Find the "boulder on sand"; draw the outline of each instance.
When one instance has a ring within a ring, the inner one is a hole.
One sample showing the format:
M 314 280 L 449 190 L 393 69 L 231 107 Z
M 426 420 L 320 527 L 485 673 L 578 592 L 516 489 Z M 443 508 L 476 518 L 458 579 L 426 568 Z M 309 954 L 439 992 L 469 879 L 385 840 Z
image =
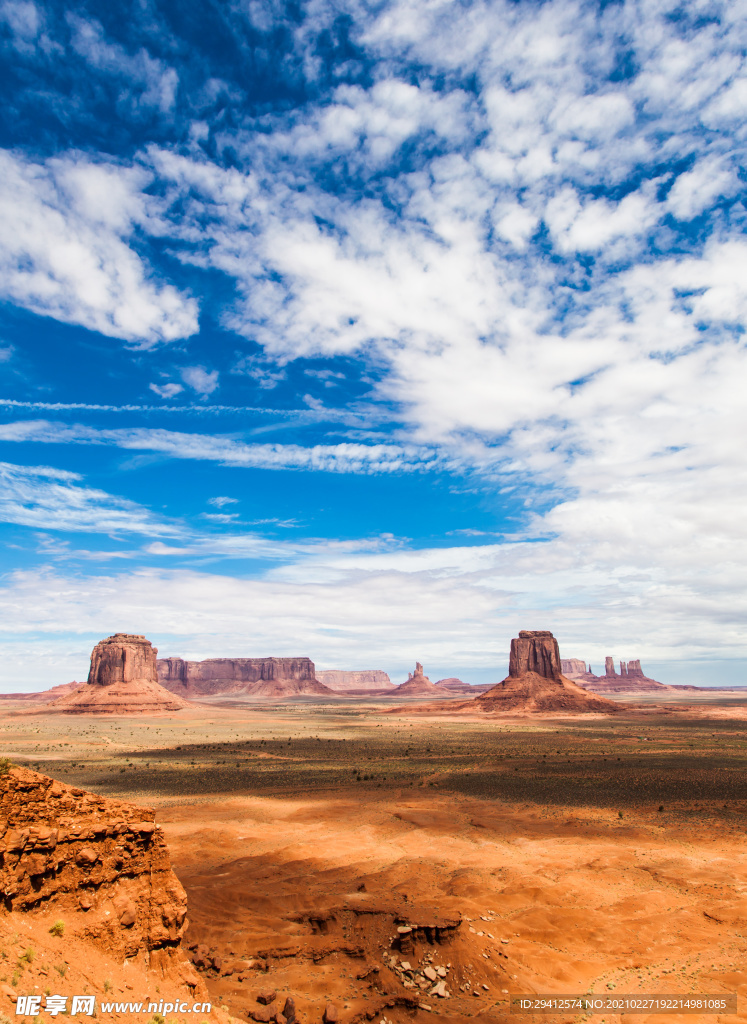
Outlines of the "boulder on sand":
M 157 714 L 182 710 L 195 706 L 163 688 L 158 682 L 156 664 L 157 651 L 144 636 L 118 633 L 99 642 L 93 649 L 87 684 L 39 709 L 46 713 L 85 714 Z

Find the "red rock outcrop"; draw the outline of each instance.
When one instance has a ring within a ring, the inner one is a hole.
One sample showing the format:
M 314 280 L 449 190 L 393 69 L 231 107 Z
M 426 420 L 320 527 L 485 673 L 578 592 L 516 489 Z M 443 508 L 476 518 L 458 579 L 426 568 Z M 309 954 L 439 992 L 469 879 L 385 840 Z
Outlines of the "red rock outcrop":
M 408 679 L 397 687 L 391 694 L 396 697 L 441 696 L 449 696 L 449 691 L 434 684 L 429 678 L 424 675 L 422 663 L 416 662 L 415 672 L 408 673 Z
M 380 691 L 394 688 L 394 684 L 387 673 L 381 670 L 364 670 L 354 671 L 332 670 L 316 671 L 316 678 L 323 684 L 336 691 Z
M 512 640 L 509 668 L 509 676 L 466 706 L 468 710 L 492 713 L 569 713 L 574 714 L 595 712 L 616 713 L 622 709 L 613 702 L 593 695 L 562 675 L 558 644 L 551 632 L 545 631 L 520 631 L 518 638 Z
M 220 658 L 192 661 L 176 658 L 159 659 L 157 663 L 158 680 L 163 687 L 173 693 L 185 697 L 225 696 L 288 697 L 303 695 L 331 696 L 335 692 L 316 679 L 314 663 L 307 657 L 293 658 Z
M 0 893 L 6 911 L 68 911 L 78 917 L 79 930 L 98 947 L 121 959 L 145 953 L 151 963 L 166 962 L 177 954 L 186 923 L 186 895 L 171 868 L 163 833 L 154 822 L 154 810 L 112 800 L 58 782 L 28 769 L 12 768 L 0 777 Z
M 89 714 L 156 714 L 179 711 L 190 707 L 189 703 L 165 690 L 158 682 L 156 666 L 157 651 L 142 635 L 116 634 L 99 642 L 93 649 L 87 684 L 43 707 L 44 713 Z
M 613 658 L 609 655 L 605 660 L 605 676 L 596 676 L 589 665 L 588 670 L 583 662 L 578 659 L 563 660 L 562 664 L 564 673 L 580 686 L 597 693 L 626 693 L 666 691 L 672 688 L 644 675 L 640 660 L 620 661 L 620 673 L 615 672 Z M 573 670 L 567 672 L 565 666 L 572 666 Z M 577 670 L 577 666 L 583 666 L 582 672 Z
M 550 679 L 559 679 L 561 675 L 560 657 L 558 643 L 550 631 L 531 631 L 521 630 L 518 637 L 511 640 L 509 667 L 509 677 L 518 677 L 528 672 Z

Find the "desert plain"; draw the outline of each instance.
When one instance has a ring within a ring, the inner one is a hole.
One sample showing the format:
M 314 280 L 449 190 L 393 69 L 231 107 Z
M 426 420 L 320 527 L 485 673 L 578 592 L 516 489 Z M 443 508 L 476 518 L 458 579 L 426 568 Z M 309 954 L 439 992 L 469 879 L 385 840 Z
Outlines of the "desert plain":
M 669 1014 L 656 1020 L 743 1020 L 747 1015 L 747 721 L 741 696 L 686 704 L 621 703 L 617 715 L 461 717 L 414 700 L 392 710 L 392 699 L 309 698 L 283 702 L 229 700 L 159 717 L 59 717 L 6 701 L 0 720 L 1 749 L 11 760 L 86 791 L 155 808 L 176 874 L 187 893 L 189 922 L 184 942 L 215 1007 L 240 1020 L 261 1020 L 267 1008 L 256 1000 L 262 990 L 277 991 L 276 1006 L 292 995 L 300 1022 L 317 1024 L 331 1003 L 340 1021 L 496 1021 L 510 1018 L 510 996 L 525 993 L 739 993 L 738 1014 L 712 1016 Z M 111 967 L 108 983 L 115 998 L 140 998 L 122 969 Z M 0 975 L 11 973 L 20 952 L 4 934 Z M 532 1020 L 585 1020 L 590 1015 L 567 1013 Z M 86 983 L 96 992 L 104 975 L 93 967 Z M 603 1013 L 592 1018 L 610 1023 L 621 1018 Z

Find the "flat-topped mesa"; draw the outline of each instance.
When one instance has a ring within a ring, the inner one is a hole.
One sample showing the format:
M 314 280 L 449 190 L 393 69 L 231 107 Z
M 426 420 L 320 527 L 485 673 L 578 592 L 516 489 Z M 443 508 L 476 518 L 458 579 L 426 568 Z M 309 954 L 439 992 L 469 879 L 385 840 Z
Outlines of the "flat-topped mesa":
M 572 658 L 567 659 L 561 658 L 561 670 L 562 674 L 570 678 L 577 676 L 582 676 L 586 674 L 587 670 L 586 664 L 582 659 Z
M 186 697 L 198 696 L 207 697 L 237 694 L 253 696 L 265 696 L 330 695 L 334 692 L 316 678 L 314 662 L 307 657 L 271 658 L 217 658 L 195 661 L 174 657 L 157 660 L 158 679 L 162 686 L 173 693 Z
M 336 691 L 348 691 L 369 690 L 374 691 L 387 689 L 392 690 L 395 685 L 385 671 L 381 670 L 324 670 L 316 672 L 316 678 L 323 684 Z
M 559 681 L 561 676 L 561 667 L 558 643 L 551 632 L 541 630 L 535 631 L 521 630 L 518 637 L 511 640 L 509 668 L 509 677 L 517 678 L 531 672 L 548 679 Z
M 107 686 L 116 683 L 127 683 L 141 681 L 158 684 L 157 663 L 157 649 L 142 635 L 117 633 L 97 643 L 92 652 L 88 680 L 89 685 Z

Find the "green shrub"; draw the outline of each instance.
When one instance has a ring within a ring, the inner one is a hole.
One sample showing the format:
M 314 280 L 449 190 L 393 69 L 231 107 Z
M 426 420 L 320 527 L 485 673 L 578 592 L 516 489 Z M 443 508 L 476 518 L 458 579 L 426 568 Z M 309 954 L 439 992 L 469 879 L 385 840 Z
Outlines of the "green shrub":
M 64 934 L 65 928 L 65 924 L 62 920 L 58 920 L 49 928 L 49 932 L 51 935 L 60 937 Z

